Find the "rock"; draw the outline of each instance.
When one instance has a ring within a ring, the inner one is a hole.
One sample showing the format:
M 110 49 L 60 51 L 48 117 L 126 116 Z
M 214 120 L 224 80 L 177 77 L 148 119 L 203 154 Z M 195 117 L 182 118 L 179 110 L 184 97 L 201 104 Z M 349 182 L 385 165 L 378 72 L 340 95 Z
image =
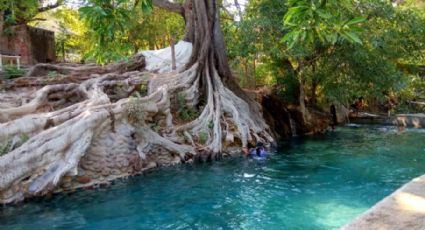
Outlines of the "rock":
M 110 171 L 111 173 L 111 175 L 119 175 L 122 173 L 118 170 L 115 169 Z
M 100 178 L 100 175 L 96 174 L 94 174 L 90 177 L 95 180 Z
M 62 179 L 62 183 L 66 184 L 67 183 L 71 183 L 72 179 L 72 177 L 70 176 L 64 176 Z
M 102 176 L 107 177 L 109 175 L 109 171 L 106 169 L 104 170 L 102 170 L 101 174 Z
M 145 170 L 154 168 L 158 167 L 158 164 L 157 163 L 152 161 L 153 162 L 149 162 L 146 166 L 146 167 L 142 169 Z
M 262 97 L 261 103 L 263 110 L 263 115 L 267 123 L 275 134 L 276 135 L 282 138 L 287 138 L 292 136 L 292 133 L 291 129 L 290 120 L 291 115 L 286 104 L 275 94 L 267 95 Z
M 64 183 L 60 186 L 64 189 L 70 189 L 72 186 L 72 184 L 70 183 Z
M 345 106 L 341 105 L 337 105 L 336 108 L 337 122 L 340 124 L 344 124 L 348 122 L 349 122 L 349 111 Z
M 18 193 L 20 190 L 20 186 L 17 184 L 16 183 L 13 187 L 13 191 L 14 193 Z
M 182 161 L 180 157 L 176 155 L 176 157 L 175 155 L 173 159 L 171 162 L 170 161 L 171 165 L 176 165 L 181 163 Z
M 232 133 L 228 132 L 226 135 L 226 138 L 225 139 L 227 143 L 234 143 L 234 135 Z
M 85 170 L 84 170 L 80 168 L 79 170 L 78 168 L 78 176 L 85 176 L 86 173 Z
M 91 182 L 91 178 L 89 177 L 83 176 L 79 176 L 77 179 L 77 181 L 81 184 L 86 184 Z

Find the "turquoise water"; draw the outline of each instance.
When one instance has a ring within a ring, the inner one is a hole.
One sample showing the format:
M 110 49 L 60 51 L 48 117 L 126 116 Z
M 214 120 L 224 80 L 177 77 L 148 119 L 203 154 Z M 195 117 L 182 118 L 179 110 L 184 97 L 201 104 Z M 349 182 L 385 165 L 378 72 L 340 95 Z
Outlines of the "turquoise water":
M 425 130 L 410 130 L 399 135 L 393 128 L 373 127 L 369 126 L 361 128 L 339 128 L 337 132 L 318 137 L 303 139 L 295 139 L 282 145 L 278 152 L 266 161 L 247 160 L 242 158 L 225 160 L 203 165 L 187 165 L 158 170 L 125 180 L 121 180 L 106 188 L 82 191 L 34 200 L 19 205 L 0 208 L 0 229 L 124 229 L 320 229 L 337 229 L 357 216 L 410 179 L 425 173 Z

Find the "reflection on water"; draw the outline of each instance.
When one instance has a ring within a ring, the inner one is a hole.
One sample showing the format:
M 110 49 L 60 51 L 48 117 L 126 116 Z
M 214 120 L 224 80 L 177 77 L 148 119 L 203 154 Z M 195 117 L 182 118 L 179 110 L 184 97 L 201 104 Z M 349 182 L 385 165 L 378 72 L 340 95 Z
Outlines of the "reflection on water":
M 208 164 L 192 166 L 188 165 L 159 170 L 126 180 L 122 180 L 107 188 L 83 191 L 35 200 L 16 206 L 0 208 L 0 229 L 188 229 L 336 229 L 354 218 L 407 181 L 425 172 L 425 132 L 421 130 L 408 130 L 401 134 L 391 127 L 376 127 L 366 126 L 354 128 L 339 128 L 337 132 L 318 137 L 303 139 L 296 139 L 283 143 L 279 151 L 266 161 L 259 161 L 243 159 L 230 159 Z

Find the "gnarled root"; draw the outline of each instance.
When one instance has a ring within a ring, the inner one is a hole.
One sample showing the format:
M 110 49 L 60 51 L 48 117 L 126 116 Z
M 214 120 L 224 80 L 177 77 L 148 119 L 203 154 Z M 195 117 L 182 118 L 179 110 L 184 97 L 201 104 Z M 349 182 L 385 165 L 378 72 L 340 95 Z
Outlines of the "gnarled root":
M 216 70 L 196 63 L 181 73 L 154 74 L 136 71 L 138 65 L 121 65 L 109 67 L 100 71 L 98 67 L 90 67 L 36 66 L 30 75 L 41 72 L 37 69 L 54 69 L 72 75 L 89 75 L 90 70 L 102 75 L 90 75 L 91 78 L 80 83 L 49 85 L 39 89 L 30 102 L 18 107 L 0 109 L 0 139 L 4 140 L 17 135 L 25 134 L 29 136 L 28 140 L 8 153 L 0 157 L 0 203 L 6 203 L 56 190 L 60 187 L 75 187 L 76 180 L 68 179 L 85 174 L 85 178 L 77 181 L 93 180 L 91 184 L 118 177 L 159 165 L 189 161 L 198 154 L 209 155 L 209 159 L 217 158 L 229 146 L 247 147 L 249 142 L 261 141 L 267 143 L 274 140 L 268 133 L 268 127 L 261 118 L 261 114 L 253 114 L 247 102 L 237 96 L 223 84 Z M 188 122 L 182 123 L 172 105 L 183 93 L 186 107 L 197 107 L 201 111 L 199 117 Z M 147 95 L 143 96 L 138 93 L 141 85 L 147 85 Z

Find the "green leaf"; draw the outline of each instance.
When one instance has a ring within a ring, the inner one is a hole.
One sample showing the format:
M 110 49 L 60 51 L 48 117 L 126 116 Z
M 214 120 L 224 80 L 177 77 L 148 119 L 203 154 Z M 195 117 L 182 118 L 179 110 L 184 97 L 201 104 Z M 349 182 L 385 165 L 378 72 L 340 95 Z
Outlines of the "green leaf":
M 349 38 L 348 40 L 355 43 L 362 44 L 363 44 L 359 36 L 355 33 L 347 31 L 345 31 L 341 32 Z
M 329 12 L 325 10 L 321 9 L 317 9 L 316 12 L 319 16 L 320 17 L 325 19 L 329 19 L 332 18 L 332 14 Z
M 360 23 L 361 23 L 367 20 L 367 18 L 365 17 L 357 17 L 355 18 L 354 18 L 344 24 L 347 25 L 354 25 Z

